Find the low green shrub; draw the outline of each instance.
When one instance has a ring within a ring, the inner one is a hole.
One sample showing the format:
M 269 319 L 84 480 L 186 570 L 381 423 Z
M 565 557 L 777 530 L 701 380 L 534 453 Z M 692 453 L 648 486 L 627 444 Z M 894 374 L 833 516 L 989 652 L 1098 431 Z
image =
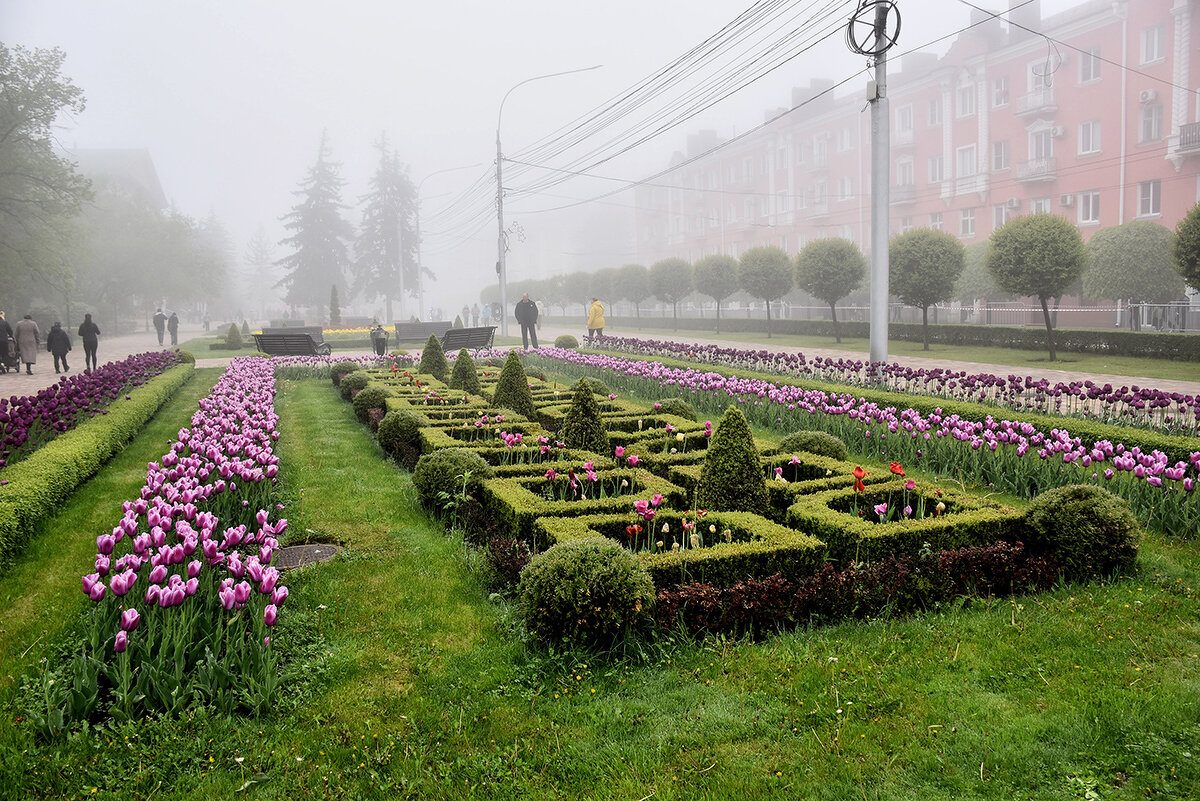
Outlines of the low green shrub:
M 492 468 L 475 452 L 464 448 L 446 448 L 421 456 L 415 467 L 412 479 L 422 503 L 442 514 L 451 514 L 469 497 L 477 497 L 483 481 L 493 476 Z
M 1139 525 L 1127 501 L 1104 488 L 1091 485 L 1068 485 L 1043 492 L 1032 501 L 1025 514 L 1026 544 L 1035 552 L 1053 554 L 1061 564 L 1064 576 L 1070 580 L 1083 580 L 1108 575 L 1132 566 L 1138 554 Z
M 697 419 L 697 414 L 693 405 L 681 398 L 675 397 L 671 397 L 661 399 L 655 403 L 655 412 L 674 415 L 695 422 Z
M 427 418 L 412 409 L 392 409 L 385 414 L 379 425 L 377 436 L 379 442 L 384 451 L 412 470 L 420 454 L 420 429 L 428 424 Z
M 586 377 L 578 380 L 573 387 L 573 389 L 578 386 L 581 382 L 586 383 L 594 394 L 600 395 L 606 397 L 612 393 L 607 385 L 602 381 L 598 379 L 590 377 Z
M 580 346 L 577 338 L 572 335 L 566 334 L 557 337 L 554 341 L 554 347 L 562 349 L 576 349 Z
M 347 360 L 338 362 L 332 365 L 331 370 L 331 378 L 335 387 L 340 385 L 342 378 L 349 374 L 361 369 L 361 365 L 356 362 Z
M 178 349 L 175 351 L 178 353 L 181 363 L 194 365 L 196 360 L 194 354 L 188 350 Z
M 365 387 L 354 396 L 352 403 L 356 416 L 360 422 L 369 424 L 372 410 L 377 410 L 381 418 L 387 398 L 395 396 L 393 392 L 385 386 L 377 384 L 372 384 Z
M 795 451 L 801 451 L 827 457 L 841 461 L 845 461 L 848 457 L 848 449 L 844 442 L 837 437 L 824 431 L 814 430 L 801 430 L 788 435 L 779 443 L 779 453 L 789 453 Z
M 521 573 L 520 592 L 522 612 L 527 629 L 538 640 L 547 645 L 565 644 L 598 647 L 610 646 L 648 622 L 655 591 L 651 579 L 633 555 L 608 539 L 597 537 L 557 545 L 534 557 Z
M 352 400 L 356 394 L 366 388 L 367 384 L 371 382 L 371 376 L 367 371 L 360 369 L 354 370 L 356 371 L 342 377 L 338 386 L 340 390 L 342 397 L 347 400 Z

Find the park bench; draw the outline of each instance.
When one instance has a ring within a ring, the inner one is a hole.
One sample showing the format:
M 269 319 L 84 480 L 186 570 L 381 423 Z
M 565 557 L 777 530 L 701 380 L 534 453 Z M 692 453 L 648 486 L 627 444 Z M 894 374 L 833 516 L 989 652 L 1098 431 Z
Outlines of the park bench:
M 433 322 L 400 322 L 394 323 L 397 342 L 411 342 L 416 341 L 423 342 L 427 340 L 430 335 L 440 338 L 452 327 L 453 323 L 449 321 L 435 321 Z
M 314 343 L 320 343 L 324 342 L 323 331 L 323 326 L 290 325 L 281 327 L 265 326 L 261 329 L 261 333 L 266 334 L 306 334 L 310 335 Z
M 330 344 L 323 341 L 318 342 L 314 340 L 311 334 L 302 332 L 290 332 L 288 333 L 269 333 L 253 334 L 257 349 L 261 352 L 273 356 L 285 356 L 296 355 L 319 356 L 329 355 L 331 351 Z
M 479 326 L 481 327 L 453 328 L 449 329 L 441 338 L 442 350 L 447 353 L 464 348 L 471 350 L 492 347 L 496 326 Z

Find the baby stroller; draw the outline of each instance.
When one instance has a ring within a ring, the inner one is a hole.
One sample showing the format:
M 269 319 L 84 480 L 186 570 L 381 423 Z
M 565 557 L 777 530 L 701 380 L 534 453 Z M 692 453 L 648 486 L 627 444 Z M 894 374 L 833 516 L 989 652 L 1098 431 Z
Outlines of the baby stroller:
M 20 372 L 20 363 L 19 354 L 14 339 L 10 336 L 0 340 L 0 373 L 6 373 L 10 371 Z

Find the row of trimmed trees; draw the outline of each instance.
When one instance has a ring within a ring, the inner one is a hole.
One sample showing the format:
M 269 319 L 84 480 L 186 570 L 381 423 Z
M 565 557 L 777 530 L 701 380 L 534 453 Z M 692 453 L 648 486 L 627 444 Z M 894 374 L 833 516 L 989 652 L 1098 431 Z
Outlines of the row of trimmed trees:
M 1200 290 L 1200 207 L 1198 203 L 1174 231 L 1151 221 L 1137 221 L 1098 231 L 1086 246 L 1075 225 L 1046 212 L 1019 217 L 995 230 L 989 240 L 965 248 L 956 236 L 921 228 L 895 237 L 889 247 L 889 294 L 922 311 L 924 346 L 928 350 L 928 309 L 957 297 L 994 298 L 1001 295 L 1036 298 L 1044 313 L 1051 362 L 1056 359 L 1050 302 L 1075 291 L 1090 299 L 1128 299 L 1140 303 L 1167 303 L 1184 296 L 1185 283 Z M 636 264 L 515 284 L 512 288 L 564 308 L 593 297 L 631 301 L 640 319 L 640 305 L 651 297 L 671 306 L 676 321 L 679 302 L 694 292 L 714 299 L 717 307 L 716 332 L 720 332 L 720 305 L 739 290 L 767 304 L 767 334 L 770 338 L 771 304 L 796 288 L 829 305 L 837 342 L 837 304 L 862 286 L 867 276 L 867 259 L 850 240 L 833 238 L 812 241 L 793 258 L 778 247 L 759 247 L 748 250 L 738 259 L 723 255 L 706 256 L 693 265 L 680 258 L 667 258 L 648 267 Z

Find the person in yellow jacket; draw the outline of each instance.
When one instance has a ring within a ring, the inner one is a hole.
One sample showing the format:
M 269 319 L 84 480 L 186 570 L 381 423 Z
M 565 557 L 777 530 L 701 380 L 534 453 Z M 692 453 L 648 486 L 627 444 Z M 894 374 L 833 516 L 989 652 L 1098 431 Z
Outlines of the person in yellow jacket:
M 604 309 L 598 298 L 593 297 L 591 305 L 588 312 L 587 325 L 589 338 L 603 337 L 603 329 L 605 325 L 604 314 Z

